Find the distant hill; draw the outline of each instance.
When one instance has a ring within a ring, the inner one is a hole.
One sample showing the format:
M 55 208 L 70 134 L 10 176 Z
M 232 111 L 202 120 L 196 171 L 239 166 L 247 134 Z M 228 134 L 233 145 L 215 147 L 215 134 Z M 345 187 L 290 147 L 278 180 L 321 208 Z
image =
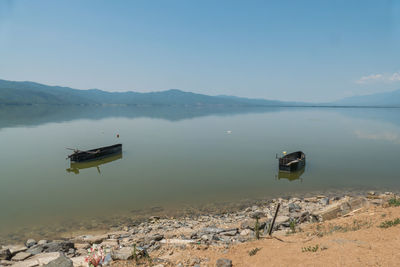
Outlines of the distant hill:
M 199 106 L 210 107 L 214 106 L 223 107 L 278 107 L 289 106 L 293 107 L 304 106 L 345 106 L 400 107 L 400 90 L 390 92 L 359 96 L 354 96 L 330 103 L 317 103 L 287 102 L 274 100 L 258 99 L 254 99 L 223 95 L 213 96 L 182 91 L 177 89 L 171 89 L 166 91 L 145 93 L 131 92 L 108 92 L 96 89 L 84 90 L 80 90 L 67 87 L 55 86 L 50 86 L 33 82 L 18 82 L 14 81 L 0 80 L 0 104 L 15 105 L 43 104 L 60 105 L 118 105 L 141 106 L 161 106 L 194 107 Z
M 331 105 L 342 106 L 366 106 L 389 107 L 400 107 L 400 90 L 390 92 L 378 93 L 368 95 L 356 96 L 349 97 L 329 104 Z
M 67 87 L 55 86 L 49 86 L 32 82 L 20 82 L 0 80 L 0 104 L 45 104 L 68 105 L 72 104 L 83 105 L 95 105 L 114 104 L 125 105 L 148 106 L 156 105 L 159 106 L 227 106 L 231 107 L 248 106 L 277 106 L 288 105 L 284 102 L 264 100 L 260 99 L 252 99 L 224 96 L 211 96 L 182 91 L 177 89 L 171 89 L 166 91 L 145 93 L 129 92 L 107 92 L 96 89 L 84 90 L 79 90 Z

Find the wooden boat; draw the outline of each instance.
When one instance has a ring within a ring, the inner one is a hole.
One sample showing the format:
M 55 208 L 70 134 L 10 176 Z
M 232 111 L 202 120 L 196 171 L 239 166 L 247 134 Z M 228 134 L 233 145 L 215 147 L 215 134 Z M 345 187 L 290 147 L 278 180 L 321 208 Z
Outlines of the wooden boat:
M 299 170 L 305 166 L 305 155 L 302 151 L 298 151 L 286 155 L 280 158 L 279 159 L 279 170 L 282 171 L 290 172 L 294 172 Z
M 85 151 L 74 149 L 74 153 L 68 156 L 71 162 L 83 162 L 102 159 L 111 155 L 121 153 L 122 151 L 122 144 L 115 144 L 115 145 L 103 147 L 98 148 Z
M 97 170 L 100 174 L 100 166 L 118 160 L 122 158 L 122 151 L 121 153 L 113 154 L 98 160 L 87 161 L 83 162 L 71 162 L 70 164 L 70 168 L 66 169 L 67 172 L 72 172 L 76 174 L 79 174 L 80 170 L 85 169 L 93 168 L 97 168 Z

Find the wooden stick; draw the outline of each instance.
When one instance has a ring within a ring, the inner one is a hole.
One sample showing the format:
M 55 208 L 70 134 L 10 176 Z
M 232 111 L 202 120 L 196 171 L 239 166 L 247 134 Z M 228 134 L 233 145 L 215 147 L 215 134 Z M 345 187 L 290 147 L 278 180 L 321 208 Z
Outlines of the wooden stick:
M 272 233 L 275 221 L 280 207 L 280 203 L 278 203 L 278 206 L 277 206 L 275 214 L 273 219 L 271 223 L 270 230 L 269 228 L 269 233 L 267 234 L 271 235 Z

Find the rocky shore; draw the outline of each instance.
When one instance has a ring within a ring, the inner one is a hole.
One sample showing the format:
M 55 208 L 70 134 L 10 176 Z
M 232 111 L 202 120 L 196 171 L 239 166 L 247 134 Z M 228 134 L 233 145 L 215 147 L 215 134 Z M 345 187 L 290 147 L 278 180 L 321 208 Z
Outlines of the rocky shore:
M 310 197 L 279 198 L 270 200 L 258 205 L 251 206 L 238 211 L 220 214 L 197 215 L 175 218 L 152 216 L 146 220 L 136 225 L 123 226 L 118 229 L 98 235 L 82 235 L 60 240 L 37 240 L 29 239 L 23 244 L 15 244 L 2 246 L 0 250 L 0 266 L 87 266 L 85 259 L 91 246 L 103 247 L 106 255 L 105 260 L 107 265 L 126 266 L 134 266 L 125 263 L 158 266 L 232 266 L 230 259 L 220 259 L 216 262 L 211 262 L 207 257 L 201 258 L 195 257 L 177 261 L 173 257 L 175 252 L 190 249 L 207 250 L 213 247 L 228 249 L 233 245 L 255 240 L 258 235 L 262 238 L 266 237 L 279 202 L 280 206 L 272 231 L 274 236 L 289 235 L 294 231 L 313 223 L 350 215 L 354 212 L 365 207 L 385 205 L 388 200 L 398 198 L 395 194 L 388 192 L 379 194 L 374 192 L 369 192 L 366 196 L 333 196 L 318 195 Z

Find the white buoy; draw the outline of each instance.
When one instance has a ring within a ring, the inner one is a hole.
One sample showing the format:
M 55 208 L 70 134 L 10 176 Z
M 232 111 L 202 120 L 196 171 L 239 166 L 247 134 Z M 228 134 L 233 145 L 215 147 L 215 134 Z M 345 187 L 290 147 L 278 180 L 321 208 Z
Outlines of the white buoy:
M 231 130 L 227 130 L 226 132 L 227 134 L 231 134 L 233 132 Z

